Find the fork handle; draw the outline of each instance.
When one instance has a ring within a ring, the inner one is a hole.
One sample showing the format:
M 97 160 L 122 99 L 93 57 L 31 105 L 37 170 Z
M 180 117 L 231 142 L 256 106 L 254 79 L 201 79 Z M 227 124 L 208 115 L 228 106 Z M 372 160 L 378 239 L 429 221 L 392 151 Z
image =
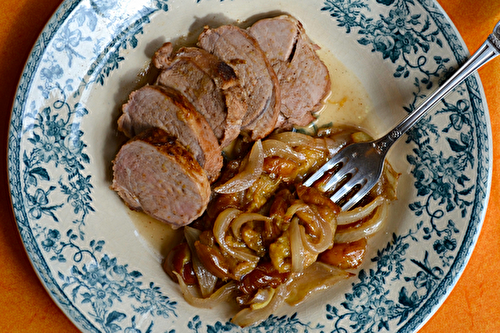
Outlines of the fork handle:
M 473 72 L 500 54 L 500 22 L 498 22 L 494 28 L 493 32 L 478 50 L 468 59 L 466 63 L 462 66 L 442 85 L 413 112 L 404 118 L 399 124 L 383 137 L 375 141 L 375 145 L 379 153 L 386 153 L 389 148 L 405 133 L 417 122 L 436 104 L 454 88 L 469 76 Z

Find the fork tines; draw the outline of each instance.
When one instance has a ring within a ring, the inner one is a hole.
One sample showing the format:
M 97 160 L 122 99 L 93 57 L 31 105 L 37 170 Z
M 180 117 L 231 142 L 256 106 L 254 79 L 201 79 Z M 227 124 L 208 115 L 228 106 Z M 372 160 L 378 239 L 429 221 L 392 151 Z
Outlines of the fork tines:
M 331 196 L 330 199 L 341 207 L 345 211 L 349 209 L 362 199 L 371 189 L 376 183 L 378 179 L 377 172 L 364 173 L 360 171 L 356 165 L 360 162 L 355 160 L 360 154 L 360 149 L 363 150 L 361 146 L 353 144 L 344 148 L 304 182 L 304 186 L 311 186 L 316 185 L 317 188 Z

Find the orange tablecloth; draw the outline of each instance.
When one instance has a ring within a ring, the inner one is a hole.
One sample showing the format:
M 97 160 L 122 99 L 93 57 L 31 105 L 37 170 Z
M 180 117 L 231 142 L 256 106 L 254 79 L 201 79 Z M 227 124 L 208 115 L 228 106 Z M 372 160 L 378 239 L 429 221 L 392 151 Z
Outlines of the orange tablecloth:
M 1 93 L 0 105 L 0 332 L 74 332 L 78 331 L 51 299 L 40 282 L 31 266 L 19 237 L 10 205 L 6 172 L 6 151 L 9 117 L 17 83 L 32 46 L 45 24 L 62 0 L 0 0 L 0 89 Z M 471 259 L 460 280 L 444 304 L 421 330 L 422 333 L 437 332 L 500 332 L 500 224 L 497 219 L 500 214 L 500 175 L 498 171 L 500 156 L 499 146 L 495 145 L 493 151 L 494 159 L 493 182 L 488 211 L 480 237 Z M 500 0 L 438 0 L 457 27 L 471 52 L 475 51 L 482 43 L 500 18 Z M 485 89 L 491 120 L 494 143 L 500 143 L 500 58 L 478 71 Z

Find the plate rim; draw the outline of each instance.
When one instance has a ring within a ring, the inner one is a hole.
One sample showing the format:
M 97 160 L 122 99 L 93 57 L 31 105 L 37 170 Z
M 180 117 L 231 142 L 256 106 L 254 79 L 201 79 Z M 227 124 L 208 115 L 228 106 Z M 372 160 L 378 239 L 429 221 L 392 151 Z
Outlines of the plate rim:
M 480 208 L 475 204 L 475 211 L 479 210 L 480 214 L 471 213 L 471 217 L 475 215 L 476 224 L 469 221 L 467 229 L 464 235 L 464 240 L 467 240 L 467 247 L 464 248 L 465 241 L 461 243 L 460 249 L 457 252 L 457 256 L 452 266 L 435 290 L 425 303 L 404 326 L 402 326 L 397 332 L 416 332 L 422 328 L 438 310 L 446 300 L 456 286 L 466 267 L 474 250 L 481 232 L 488 206 L 492 183 L 493 167 L 493 147 L 491 123 L 488 106 L 482 82 L 479 75 L 476 70 L 465 82 L 469 92 L 469 96 L 473 96 L 471 85 L 477 85 L 477 90 L 473 92 L 479 94 L 479 102 L 483 104 L 484 113 L 483 116 L 486 124 L 487 142 L 488 145 L 486 153 L 487 182 L 484 194 L 481 200 Z M 450 37 L 448 33 L 445 36 L 447 41 L 456 58 L 457 49 L 454 48 L 462 48 L 465 52 L 463 59 L 456 59 L 460 65 L 464 63 L 471 54 L 462 36 L 449 16 L 437 0 L 431 0 L 434 7 L 438 10 L 438 14 L 428 11 L 431 16 L 436 15 L 442 15 L 451 28 L 455 38 L 453 47 L 450 43 Z M 476 181 L 482 176 L 478 169 Z M 416 322 L 419 313 L 422 320 L 420 322 Z M 416 0 L 423 5 L 424 0 Z M 476 130 L 476 137 L 479 143 L 478 134 Z M 440 25 L 440 29 L 443 33 L 444 29 Z M 477 153 L 483 153 L 479 148 Z M 436 22 L 440 21 L 435 19 L 433 20 Z M 461 255 L 460 261 L 458 258 Z
M 9 121 L 8 142 L 7 152 L 8 158 L 8 185 L 12 209 L 19 234 L 22 241 L 23 247 L 36 274 L 49 295 L 68 318 L 80 329 L 84 329 L 95 332 L 102 332 L 83 315 L 78 307 L 73 304 L 67 295 L 56 281 L 39 248 L 31 231 L 25 211 L 21 209 L 16 209 L 15 205 L 18 200 L 14 199 L 15 193 L 14 178 L 20 179 L 14 176 L 14 171 L 11 165 L 12 143 L 21 138 L 20 127 L 16 131 L 14 123 L 18 120 L 22 122 L 22 111 L 26 105 L 26 98 L 31 88 L 32 80 L 48 45 L 67 18 L 83 0 L 64 0 L 55 11 L 40 33 L 28 56 L 16 89 Z M 437 288 L 428 299 L 398 331 L 403 332 L 413 332 L 423 327 L 444 302 L 456 285 L 469 261 L 478 239 L 485 219 L 491 189 L 493 156 L 492 147 L 492 133 L 488 107 L 481 80 L 476 71 L 467 81 L 467 87 L 471 98 L 475 94 L 484 111 L 483 117 L 486 127 L 488 148 L 485 166 L 487 174 L 487 180 L 483 195 L 474 206 L 473 218 L 469 223 L 462 242 L 452 266 L 439 285 L 445 288 Z M 452 29 L 455 45 L 450 42 L 450 35 L 446 33 L 446 40 L 456 58 L 457 52 L 454 47 L 461 47 L 468 56 L 469 52 L 461 35 L 448 15 L 436 0 L 431 0 L 431 4 L 437 9 L 436 15 L 442 15 Z M 20 156 L 22 144 L 17 143 L 17 155 Z M 428 11 L 425 0 L 417 0 Z M 478 170 L 476 184 L 481 175 Z M 472 90 L 471 85 L 476 85 L 477 89 Z M 460 64 L 465 59 L 456 59 Z M 14 117 L 17 111 L 19 118 Z M 444 33 L 443 29 L 440 25 L 440 30 Z M 427 12 L 432 15 L 431 11 Z

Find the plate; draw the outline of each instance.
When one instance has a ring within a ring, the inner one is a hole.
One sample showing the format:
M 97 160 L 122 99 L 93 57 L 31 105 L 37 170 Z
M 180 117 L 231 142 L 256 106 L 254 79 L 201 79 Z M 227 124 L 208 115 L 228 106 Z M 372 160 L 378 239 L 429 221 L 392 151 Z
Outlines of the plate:
M 230 323 L 231 309 L 203 310 L 193 308 L 184 302 L 178 287 L 161 271 L 160 262 L 169 245 L 163 232 L 166 228 L 129 211 L 109 186 L 112 178 L 111 163 L 123 139 L 115 129 L 120 107 L 133 89 L 148 82 L 150 76 L 149 61 L 155 50 L 166 40 L 180 45 L 190 43 L 205 25 L 217 26 L 226 23 L 246 25 L 262 17 L 288 13 L 300 19 L 312 40 L 322 47 L 324 54 L 339 60 L 364 88 L 371 102 L 369 118 L 373 133 L 383 133 L 410 111 L 469 55 L 456 29 L 436 2 L 429 0 L 379 0 L 375 1 L 321 0 L 308 1 L 248 0 L 219 1 L 215 0 L 70 0 L 64 2 L 50 20 L 33 48 L 20 81 L 12 112 L 8 150 L 10 191 L 18 228 L 34 269 L 54 300 L 79 329 L 86 332 L 261 332 L 282 331 L 332 332 L 417 331 L 436 310 L 453 288 L 469 259 L 484 219 L 491 179 L 491 132 L 484 93 L 478 76 L 474 75 L 456 89 L 394 147 L 390 159 L 395 169 L 402 173 L 397 200 L 392 205 L 386 229 L 370 239 L 367 258 L 352 278 L 298 307 L 285 306 L 258 326 L 242 329 Z

